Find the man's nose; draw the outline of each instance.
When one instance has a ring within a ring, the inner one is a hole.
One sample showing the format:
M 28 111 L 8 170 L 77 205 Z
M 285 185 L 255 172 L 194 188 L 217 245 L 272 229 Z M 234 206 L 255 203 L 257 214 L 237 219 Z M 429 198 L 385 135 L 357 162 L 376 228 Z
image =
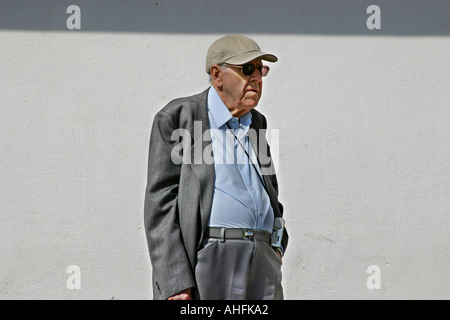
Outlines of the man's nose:
M 250 76 L 250 81 L 262 81 L 262 75 L 260 71 L 259 71 L 256 67 L 254 71 Z

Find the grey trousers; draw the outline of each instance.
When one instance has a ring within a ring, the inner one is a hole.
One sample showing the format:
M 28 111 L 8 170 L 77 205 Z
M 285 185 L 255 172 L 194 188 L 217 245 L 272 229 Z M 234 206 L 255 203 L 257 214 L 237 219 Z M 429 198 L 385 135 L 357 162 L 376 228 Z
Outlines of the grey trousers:
M 221 239 L 210 238 L 207 243 L 198 253 L 198 261 L 195 272 L 197 287 L 194 291 L 194 298 L 201 300 L 282 300 L 284 296 L 281 282 L 282 278 L 281 269 L 282 262 L 280 258 L 270 245 L 264 241 L 258 240 L 235 239 L 222 241 Z

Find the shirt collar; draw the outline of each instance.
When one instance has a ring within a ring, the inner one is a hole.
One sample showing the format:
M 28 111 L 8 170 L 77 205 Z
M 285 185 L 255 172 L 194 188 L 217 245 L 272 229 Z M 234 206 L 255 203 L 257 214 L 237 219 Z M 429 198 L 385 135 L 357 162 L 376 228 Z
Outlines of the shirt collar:
M 228 109 L 225 105 L 222 100 L 213 86 L 211 86 L 209 90 L 208 97 L 208 109 L 214 119 L 217 128 L 221 128 L 223 126 L 229 121 L 233 119 L 239 119 L 233 117 Z M 250 126 L 252 117 L 251 112 L 247 112 L 247 113 L 240 117 L 240 123 L 248 128 Z

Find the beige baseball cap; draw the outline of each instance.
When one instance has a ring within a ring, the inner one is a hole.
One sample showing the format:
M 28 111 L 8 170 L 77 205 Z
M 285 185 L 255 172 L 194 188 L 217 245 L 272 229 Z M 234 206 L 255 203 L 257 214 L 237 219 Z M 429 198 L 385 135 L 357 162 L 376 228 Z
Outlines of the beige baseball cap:
M 208 50 L 206 60 L 206 71 L 209 75 L 211 67 L 215 64 L 219 65 L 225 63 L 237 65 L 241 65 L 257 58 L 271 62 L 276 62 L 279 60 L 275 55 L 263 52 L 255 41 L 242 35 L 228 35 L 219 39 L 212 43 Z

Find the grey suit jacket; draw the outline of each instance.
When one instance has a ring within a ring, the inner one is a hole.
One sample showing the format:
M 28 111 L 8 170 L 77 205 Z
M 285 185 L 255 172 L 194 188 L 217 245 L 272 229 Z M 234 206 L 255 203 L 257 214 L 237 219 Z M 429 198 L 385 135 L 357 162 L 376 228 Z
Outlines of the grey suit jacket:
M 148 179 L 145 198 L 144 220 L 148 245 L 152 266 L 154 299 L 165 299 L 188 288 L 197 286 L 194 275 L 198 249 L 202 243 L 208 224 L 213 198 L 215 174 L 214 164 L 209 164 L 204 161 L 198 161 L 198 150 L 204 151 L 211 143 L 211 138 L 209 132 L 209 120 L 207 110 L 207 101 L 208 89 L 199 94 L 189 97 L 173 100 L 156 114 L 151 131 L 148 168 Z M 187 129 L 190 134 L 192 149 L 187 151 L 192 153 L 191 163 L 174 164 L 171 156 L 174 147 L 179 146 L 179 141 L 172 141 L 172 134 L 175 129 Z M 283 215 L 283 207 L 278 200 L 278 189 L 276 175 L 263 175 L 276 218 Z M 262 114 L 252 109 L 252 120 L 251 129 L 267 129 L 266 119 Z M 282 247 L 287 248 L 288 237 L 286 231 Z M 194 121 L 201 121 L 201 131 L 198 126 L 194 131 Z M 261 167 L 272 165 L 260 162 Z M 259 142 L 251 139 L 252 146 Z

